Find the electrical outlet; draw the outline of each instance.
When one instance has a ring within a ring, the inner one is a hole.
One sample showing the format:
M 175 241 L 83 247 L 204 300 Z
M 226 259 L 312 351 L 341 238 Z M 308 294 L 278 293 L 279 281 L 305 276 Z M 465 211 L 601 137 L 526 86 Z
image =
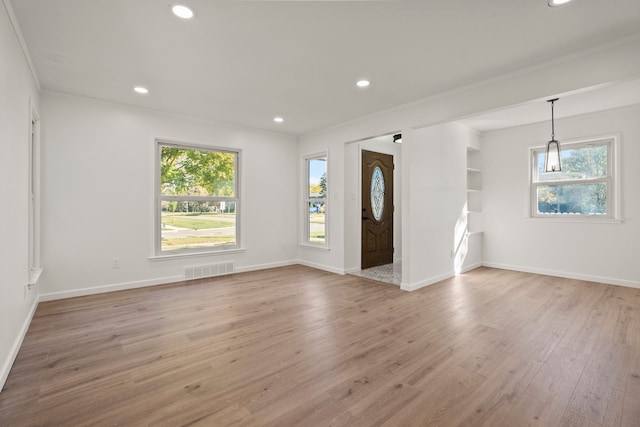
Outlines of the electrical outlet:
M 24 293 L 23 298 L 26 299 L 28 295 L 29 291 L 29 284 L 25 284 L 24 287 Z
M 112 261 L 112 269 L 119 269 L 120 267 L 120 259 L 118 258 L 113 258 Z

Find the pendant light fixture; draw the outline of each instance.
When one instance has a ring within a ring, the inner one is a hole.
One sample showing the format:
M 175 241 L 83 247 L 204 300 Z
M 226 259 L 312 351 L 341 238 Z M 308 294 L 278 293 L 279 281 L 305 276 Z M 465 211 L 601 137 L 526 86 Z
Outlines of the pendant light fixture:
M 562 170 L 561 163 L 561 155 L 560 151 L 559 142 L 555 140 L 554 117 L 554 103 L 560 98 L 556 98 L 546 101 L 551 103 L 552 123 L 552 129 L 551 140 L 547 144 L 546 155 L 545 159 L 544 172 L 559 172 Z

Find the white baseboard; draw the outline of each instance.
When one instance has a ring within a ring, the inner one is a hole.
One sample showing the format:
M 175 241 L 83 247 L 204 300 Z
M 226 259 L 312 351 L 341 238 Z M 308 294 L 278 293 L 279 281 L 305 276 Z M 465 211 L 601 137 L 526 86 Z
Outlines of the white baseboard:
M 236 268 L 235 271 L 236 273 L 240 273 L 261 270 L 289 266 L 298 264 L 300 262 L 297 260 L 288 260 L 290 261 L 285 261 L 269 263 L 253 265 L 252 266 L 240 267 Z
M 26 317 L 10 351 L 0 369 L 0 392 L 1 392 L 5 384 L 15 360 L 17 356 L 30 325 L 39 302 L 39 298 L 37 296 L 34 300 L 30 310 Z
M 346 273 L 345 269 L 340 269 L 329 266 L 324 265 L 311 262 L 303 260 L 297 260 L 296 263 L 302 265 L 313 268 L 330 272 L 341 275 L 345 275 Z
M 407 291 L 412 291 L 446 280 L 455 276 L 455 272 L 449 272 L 432 278 L 411 284 L 402 283 L 401 289 Z M 473 264 L 468 265 L 462 268 L 460 273 L 465 273 L 467 272 L 483 266 L 482 262 L 478 262 Z
M 90 295 L 110 292 L 124 290 L 133 289 L 150 286 L 170 283 L 184 281 L 187 279 L 182 275 L 177 276 L 171 276 L 153 279 L 120 283 L 80 289 L 56 292 L 40 294 L 40 302 Z
M 402 283 L 400 287 L 403 290 L 408 291 L 412 291 L 434 284 L 450 278 L 455 276 L 454 272 L 449 272 L 429 279 L 410 284 Z
M 465 266 L 461 269 L 461 273 L 465 273 L 475 269 L 483 266 L 483 263 L 481 262 L 476 262 L 478 263 L 474 263 L 467 266 Z
M 187 280 L 183 275 L 177 275 L 145 280 L 119 283 L 81 289 L 40 294 L 40 301 L 50 301 L 74 297 L 90 295 L 138 288 L 184 281 Z M 300 263 L 296 260 L 289 260 L 289 261 L 269 263 L 236 268 L 234 272 L 239 273 L 280 267 L 294 265 Z
M 483 262 L 482 265 L 486 267 L 508 270 L 524 272 L 550 276 L 566 278 L 601 283 L 622 286 L 633 288 L 640 288 L 640 282 L 628 280 L 589 275 L 584 274 L 534 268 L 489 262 Z

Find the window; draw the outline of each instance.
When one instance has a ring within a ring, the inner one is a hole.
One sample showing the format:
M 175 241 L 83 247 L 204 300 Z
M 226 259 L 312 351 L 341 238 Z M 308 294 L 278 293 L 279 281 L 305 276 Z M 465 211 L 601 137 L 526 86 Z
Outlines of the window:
M 545 149 L 541 147 L 532 150 L 532 217 L 615 218 L 615 163 L 614 158 L 615 138 L 604 138 L 596 140 L 561 144 L 562 172 L 543 173 L 545 154 Z
M 194 252 L 210 252 L 238 248 L 239 234 L 239 203 L 238 184 L 239 152 L 209 148 L 188 146 L 162 142 L 158 142 L 157 155 L 156 254 L 174 254 Z
M 28 219 L 29 223 L 28 228 L 28 252 L 29 284 L 32 285 L 37 283 L 42 270 L 40 263 L 40 152 L 39 129 L 39 120 L 37 114 L 34 109 L 30 123 L 30 128 L 28 154 L 29 185 L 28 186 Z
M 311 156 L 305 158 L 305 167 L 306 175 L 304 215 L 306 219 L 305 222 L 305 238 L 304 243 L 323 245 L 327 244 L 327 189 L 327 155 L 326 154 Z

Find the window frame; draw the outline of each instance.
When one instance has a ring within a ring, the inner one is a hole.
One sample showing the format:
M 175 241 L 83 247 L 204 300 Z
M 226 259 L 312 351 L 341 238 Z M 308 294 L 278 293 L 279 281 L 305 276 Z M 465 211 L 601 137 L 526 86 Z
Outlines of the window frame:
M 40 117 L 35 107 L 30 101 L 30 108 L 28 132 L 28 186 L 27 190 L 28 204 L 28 286 L 37 285 L 42 272 L 41 259 L 41 169 L 40 153 L 41 151 L 40 136 Z
M 543 181 L 537 180 L 538 176 L 536 158 L 538 153 L 546 152 L 546 146 L 537 145 L 529 147 L 529 200 L 528 217 L 532 219 L 540 219 L 566 221 L 609 222 L 621 222 L 620 213 L 620 169 L 619 154 L 620 150 L 619 135 L 606 135 L 596 137 L 573 139 L 560 142 L 561 152 L 570 149 L 582 148 L 592 145 L 607 145 L 607 177 L 576 180 L 553 180 Z M 607 214 L 579 214 L 557 213 L 539 213 L 537 207 L 537 190 L 538 186 L 555 185 L 570 185 L 591 184 L 600 182 L 607 182 Z
M 242 150 L 238 149 L 162 139 L 155 139 L 154 189 L 154 254 L 150 259 L 181 257 L 185 256 L 208 255 L 224 254 L 232 252 L 243 251 L 241 243 L 242 202 L 241 195 L 241 166 Z M 170 196 L 161 194 L 160 170 L 161 166 L 161 150 L 162 146 L 202 151 L 229 153 L 235 155 L 234 182 L 235 186 L 234 197 L 216 196 Z M 236 227 L 235 244 L 165 251 L 162 250 L 162 205 L 163 201 L 226 202 L 235 202 Z
M 329 204 L 330 184 L 329 161 L 329 152 L 326 151 L 303 155 L 303 192 L 302 196 L 303 202 L 303 233 L 301 241 L 301 245 L 313 248 L 322 249 L 329 249 L 329 216 L 330 208 Z M 324 198 L 311 198 L 309 192 L 309 165 L 311 160 L 325 159 L 326 165 L 326 193 Z M 312 242 L 310 238 L 309 203 L 318 201 L 324 202 L 325 226 L 325 236 L 324 243 Z

